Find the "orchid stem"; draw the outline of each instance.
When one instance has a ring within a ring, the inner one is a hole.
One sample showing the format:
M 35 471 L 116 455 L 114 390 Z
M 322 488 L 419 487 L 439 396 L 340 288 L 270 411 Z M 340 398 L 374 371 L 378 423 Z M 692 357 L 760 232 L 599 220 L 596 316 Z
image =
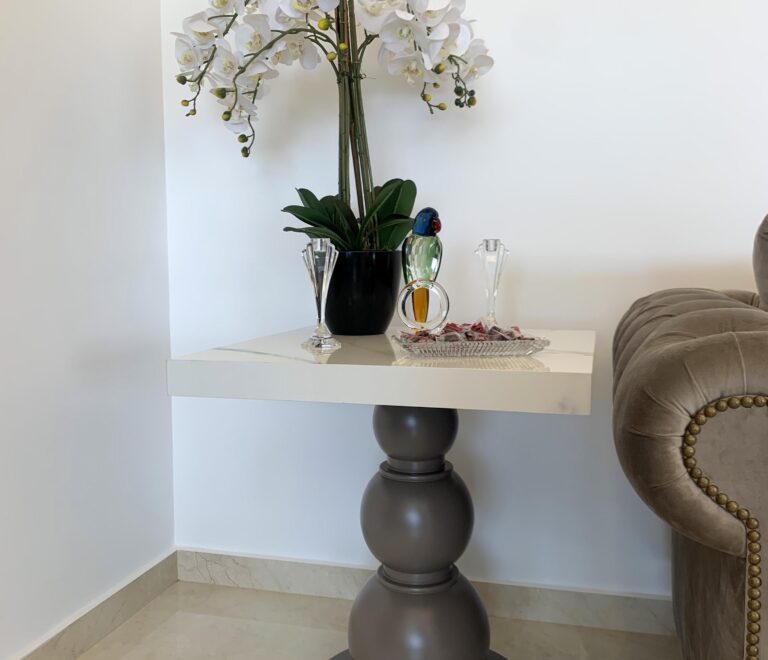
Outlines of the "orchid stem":
M 351 119 L 350 106 L 350 94 L 345 70 L 344 55 L 343 52 L 339 63 L 337 79 L 339 92 L 339 198 L 349 206 L 351 201 L 350 188 L 350 123 Z M 343 40 L 344 30 L 347 20 L 343 2 L 336 11 L 337 39 Z

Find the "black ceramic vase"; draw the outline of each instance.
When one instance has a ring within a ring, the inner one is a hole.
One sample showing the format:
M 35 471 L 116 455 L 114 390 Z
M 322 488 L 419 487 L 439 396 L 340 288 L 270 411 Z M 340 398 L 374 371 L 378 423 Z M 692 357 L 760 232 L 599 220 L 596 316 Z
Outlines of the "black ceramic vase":
M 373 335 L 385 333 L 393 318 L 400 289 L 402 269 L 401 251 L 353 251 L 339 253 L 338 259 L 331 281 L 326 306 L 326 323 L 334 335 Z

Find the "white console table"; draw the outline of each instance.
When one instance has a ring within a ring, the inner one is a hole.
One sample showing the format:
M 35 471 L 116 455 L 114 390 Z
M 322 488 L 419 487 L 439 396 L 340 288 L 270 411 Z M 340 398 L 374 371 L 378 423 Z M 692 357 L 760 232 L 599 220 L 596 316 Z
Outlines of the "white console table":
M 491 651 L 487 614 L 475 590 L 454 566 L 470 540 L 474 519 L 472 504 L 466 486 L 445 457 L 454 442 L 458 428 L 457 409 L 575 415 L 590 415 L 595 333 L 591 331 L 525 330 L 529 334 L 550 338 L 550 348 L 531 357 L 432 361 L 409 360 L 387 336 L 340 337 L 342 348 L 329 356 L 313 356 L 300 346 L 312 330 L 302 329 L 173 359 L 168 364 L 169 391 L 172 396 L 374 404 L 374 431 L 387 457 L 363 496 L 361 519 L 365 541 L 382 566 L 355 601 L 349 626 L 349 649 L 336 657 L 340 660 L 483 660 L 502 657 Z

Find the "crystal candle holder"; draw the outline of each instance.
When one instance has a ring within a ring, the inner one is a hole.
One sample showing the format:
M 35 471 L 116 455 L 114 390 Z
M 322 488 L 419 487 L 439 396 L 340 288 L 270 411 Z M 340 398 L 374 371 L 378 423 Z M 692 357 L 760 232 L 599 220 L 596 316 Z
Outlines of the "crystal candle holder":
M 338 257 L 338 252 L 328 239 L 313 239 L 302 252 L 305 265 L 309 274 L 315 298 L 317 320 L 314 333 L 303 345 L 304 348 L 316 353 L 330 353 L 341 347 L 340 342 L 333 337 L 325 322 L 325 308 L 330 282 Z
M 500 239 L 484 239 L 477 248 L 475 252 L 481 263 L 484 282 L 486 301 L 486 314 L 481 320 L 486 327 L 490 328 L 498 325 L 496 314 L 496 305 L 501 278 L 506 260 L 510 253 Z

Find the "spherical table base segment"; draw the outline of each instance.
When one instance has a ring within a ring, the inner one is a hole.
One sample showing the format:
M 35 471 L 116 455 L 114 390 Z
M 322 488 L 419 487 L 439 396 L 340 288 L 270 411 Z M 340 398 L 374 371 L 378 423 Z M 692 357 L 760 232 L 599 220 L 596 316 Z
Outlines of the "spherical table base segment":
M 388 569 L 406 574 L 424 574 L 445 573 L 463 554 L 470 540 L 474 521 L 473 507 L 468 488 L 449 462 L 440 471 L 429 474 L 405 474 L 394 471 L 385 463 L 378 474 L 372 479 L 365 492 L 361 508 L 361 519 L 364 538 L 372 554 Z M 400 582 L 411 583 L 405 576 Z
M 474 588 L 457 570 L 453 569 L 448 580 L 441 584 L 423 587 L 406 587 L 387 580 L 383 570 L 368 582 L 358 597 L 352 610 L 349 628 L 350 654 L 357 660 L 486 660 L 489 651 L 490 635 L 488 619 L 483 605 Z

